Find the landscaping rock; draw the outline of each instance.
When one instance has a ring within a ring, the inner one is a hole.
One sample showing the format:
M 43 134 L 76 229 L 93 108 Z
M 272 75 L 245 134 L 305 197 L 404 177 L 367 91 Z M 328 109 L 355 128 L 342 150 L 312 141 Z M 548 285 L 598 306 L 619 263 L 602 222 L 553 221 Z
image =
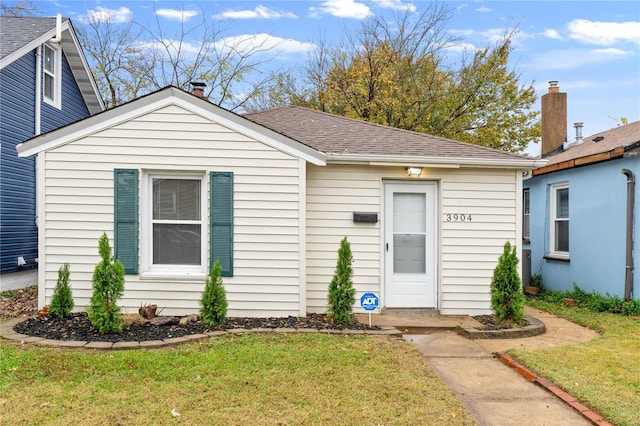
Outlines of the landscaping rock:
M 199 321 L 199 317 L 197 314 L 193 314 L 181 318 L 179 319 L 179 323 L 180 325 L 184 325 L 197 322 Z
M 168 316 L 162 316 L 158 317 L 155 317 L 149 320 L 152 325 L 161 326 L 169 326 L 176 325 L 180 322 L 178 317 Z

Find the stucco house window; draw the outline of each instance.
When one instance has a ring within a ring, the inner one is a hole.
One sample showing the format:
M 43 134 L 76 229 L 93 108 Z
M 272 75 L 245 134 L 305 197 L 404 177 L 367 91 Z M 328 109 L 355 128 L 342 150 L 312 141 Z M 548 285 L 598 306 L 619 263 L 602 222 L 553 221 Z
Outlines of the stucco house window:
M 43 97 L 45 102 L 57 108 L 61 108 L 61 48 L 45 44 L 43 51 Z
M 523 189 L 523 230 L 522 234 L 523 240 L 528 241 L 530 240 L 530 189 Z
M 555 184 L 550 186 L 550 229 L 551 233 L 550 240 L 551 244 L 550 251 L 552 255 L 568 258 L 569 254 L 569 187 L 568 183 Z

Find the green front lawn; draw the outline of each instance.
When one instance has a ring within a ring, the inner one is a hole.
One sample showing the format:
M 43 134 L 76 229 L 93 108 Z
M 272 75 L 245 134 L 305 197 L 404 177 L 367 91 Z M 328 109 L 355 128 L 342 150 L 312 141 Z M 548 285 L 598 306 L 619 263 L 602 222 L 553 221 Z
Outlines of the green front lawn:
M 166 349 L 98 352 L 41 348 L 3 341 L 0 347 L 0 411 L 2 419 L 12 425 L 73 424 L 244 424 L 278 425 L 291 424 L 341 425 L 345 424 L 396 425 L 420 424 L 459 425 L 477 424 L 473 418 L 426 364 L 412 344 L 401 340 L 360 336 L 330 336 L 318 333 L 304 334 L 247 333 L 213 338 Z
M 640 316 L 628 316 L 606 313 L 597 313 L 584 308 L 568 307 L 558 303 L 553 303 L 538 299 L 530 299 L 527 304 L 536 308 L 550 312 L 576 323 L 600 332 L 602 336 L 594 340 L 582 344 L 530 351 L 513 349 L 508 353 L 541 375 L 551 380 L 617 425 L 640 425 Z

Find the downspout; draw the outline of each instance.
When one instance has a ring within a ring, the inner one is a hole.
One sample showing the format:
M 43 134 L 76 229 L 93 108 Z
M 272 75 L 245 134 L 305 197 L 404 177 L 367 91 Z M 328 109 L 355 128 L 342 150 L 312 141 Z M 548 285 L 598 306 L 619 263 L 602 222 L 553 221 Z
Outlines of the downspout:
M 634 268 L 633 259 L 633 234 L 634 228 L 633 224 L 634 216 L 635 190 L 635 178 L 633 173 L 628 169 L 624 168 L 620 171 L 627 177 L 627 196 L 626 241 L 626 265 L 625 280 L 624 299 L 629 302 L 632 298 L 633 280 L 633 272 Z
M 59 12 L 56 16 L 56 36 L 48 41 L 55 43 L 59 43 L 62 39 L 62 16 Z
M 40 44 L 36 49 L 36 73 L 35 80 L 36 84 L 35 89 L 35 99 L 34 136 L 40 135 L 41 131 L 41 101 L 42 79 L 42 47 Z

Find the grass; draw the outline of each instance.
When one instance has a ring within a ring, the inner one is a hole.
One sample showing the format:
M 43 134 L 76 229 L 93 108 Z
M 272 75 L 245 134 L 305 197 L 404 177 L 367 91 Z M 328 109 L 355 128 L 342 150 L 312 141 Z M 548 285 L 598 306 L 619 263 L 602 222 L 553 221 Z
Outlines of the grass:
M 606 313 L 597 313 L 584 308 L 570 307 L 538 299 L 529 299 L 528 304 L 533 307 L 550 312 L 578 324 L 588 327 L 601 333 L 601 337 L 586 343 L 541 350 L 526 351 L 514 349 L 508 353 L 541 375 L 551 380 L 617 425 L 640 426 L 640 317 Z
M 97 352 L 30 347 L 3 343 L 0 347 L 0 416 L 14 425 L 71 424 L 258 424 L 262 425 L 307 424 L 338 425 L 347 424 L 398 425 L 417 424 L 468 425 L 477 423 L 473 418 L 426 364 L 412 344 L 401 340 L 363 336 L 330 336 L 318 333 L 304 334 L 247 333 L 202 340 L 172 348 L 149 350 Z M 174 418 L 172 410 L 181 414 Z

